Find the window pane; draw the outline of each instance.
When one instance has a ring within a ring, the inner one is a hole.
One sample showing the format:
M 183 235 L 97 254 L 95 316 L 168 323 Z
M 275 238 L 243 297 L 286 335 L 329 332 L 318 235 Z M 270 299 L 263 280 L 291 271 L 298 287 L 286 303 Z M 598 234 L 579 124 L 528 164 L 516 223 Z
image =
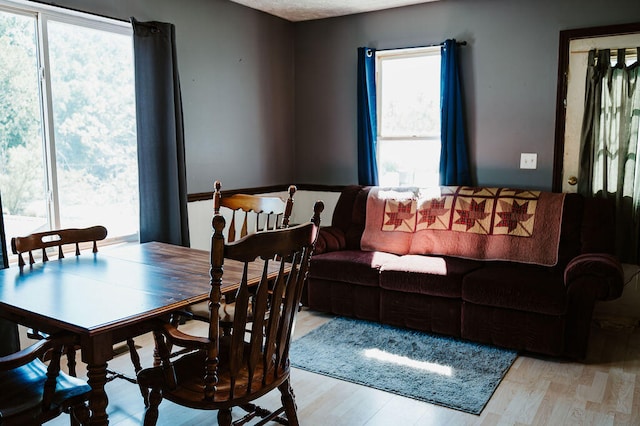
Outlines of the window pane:
M 381 104 L 379 121 L 381 125 L 379 131 L 381 136 L 388 137 L 437 136 L 440 132 L 440 53 L 416 57 L 385 58 L 380 61 L 381 91 Z
M 138 190 L 134 79 L 131 36 L 124 35 L 58 22 L 49 22 L 49 38 L 52 97 L 59 201 L 62 227 L 83 226 L 102 224 L 109 230 L 109 237 L 135 234 L 138 230 Z
M 440 140 L 429 141 L 419 140 L 382 140 L 378 142 L 379 163 L 379 185 L 384 186 L 409 186 L 426 187 L 439 186 Z
M 7 240 L 14 236 L 23 235 L 48 228 L 42 141 L 42 128 L 39 92 L 36 39 L 36 22 L 34 17 L 21 15 L 0 11 L 0 190 L 2 195 L 3 209 Z

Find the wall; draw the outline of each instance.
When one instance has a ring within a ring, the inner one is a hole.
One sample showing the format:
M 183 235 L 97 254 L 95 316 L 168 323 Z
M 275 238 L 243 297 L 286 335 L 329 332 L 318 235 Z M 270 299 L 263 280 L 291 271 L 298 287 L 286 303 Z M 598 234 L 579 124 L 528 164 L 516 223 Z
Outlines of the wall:
M 467 41 L 468 45 L 460 49 L 471 160 L 476 183 L 480 185 L 502 185 L 551 189 L 552 179 L 559 32 L 566 29 L 626 23 L 640 20 L 640 3 L 636 0 L 508 0 L 443 0 L 436 2 L 371 13 L 314 21 L 297 23 L 295 29 L 295 50 L 296 72 L 295 97 L 296 106 L 295 137 L 297 143 L 295 182 L 335 184 L 357 183 L 356 78 L 356 48 L 366 46 L 379 49 L 414 46 L 441 42 L 448 38 Z M 534 170 L 519 170 L 519 159 L 522 152 L 538 153 L 538 168 Z
M 559 30 L 625 23 L 640 20 L 640 1 L 631 0 L 445 0 L 383 11 L 294 24 L 225 0 L 57 0 L 57 4 L 124 19 L 134 16 L 139 20 L 159 20 L 175 23 L 183 96 L 187 161 L 188 193 L 212 191 L 212 181 L 219 178 L 228 189 L 294 183 L 341 185 L 357 183 L 356 122 L 356 47 L 366 45 L 381 49 L 429 44 L 453 37 L 469 44 L 461 49 L 471 161 L 476 183 L 483 185 L 503 185 L 551 189 L 552 175 Z M 538 152 L 537 170 L 519 170 L 520 152 Z
M 214 179 L 220 179 L 227 188 L 242 188 L 290 183 L 294 180 L 291 165 L 293 161 L 293 27 L 290 22 L 225 0 L 109 0 L 57 0 L 54 4 L 126 20 L 133 16 L 140 21 L 155 20 L 173 23 L 176 28 L 176 39 L 184 112 L 188 192 L 193 193 L 212 191 Z

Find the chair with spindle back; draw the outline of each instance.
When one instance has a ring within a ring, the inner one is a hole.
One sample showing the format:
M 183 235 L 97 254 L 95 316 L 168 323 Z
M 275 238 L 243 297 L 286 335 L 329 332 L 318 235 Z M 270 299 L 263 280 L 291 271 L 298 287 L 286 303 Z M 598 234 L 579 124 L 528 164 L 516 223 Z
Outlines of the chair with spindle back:
M 158 419 L 160 404 L 163 398 L 186 407 L 208 410 L 218 410 L 218 425 L 232 425 L 231 408 L 238 407 L 253 412 L 233 424 L 243 424 L 255 415 L 263 417 L 259 425 L 277 418 L 289 425 L 298 425 L 295 401 L 290 382 L 289 346 L 301 295 L 318 231 L 323 204 L 318 201 L 314 207 L 313 223 L 251 234 L 233 243 L 225 243 L 223 231 L 226 222 L 223 216 L 216 214 L 211 222 L 214 230 L 211 240 L 210 263 L 210 292 L 209 299 L 211 310 L 206 336 L 196 336 L 183 333 L 170 323 L 159 322 L 153 332 L 160 363 L 154 367 L 144 369 L 138 373 L 139 386 L 149 388 L 148 405 L 145 414 L 144 425 L 155 425 Z M 223 334 L 220 329 L 218 312 L 220 308 L 225 258 L 245 263 L 243 275 L 236 297 L 236 313 L 230 335 Z M 265 263 L 255 294 L 255 314 L 248 330 L 249 320 L 247 311 L 250 301 L 248 266 L 250 262 Z M 272 413 L 254 405 L 252 401 L 277 388 L 281 392 L 282 406 Z M 267 266 L 268 262 L 277 262 L 279 272 L 274 282 L 269 282 Z M 187 348 L 190 352 L 177 358 L 170 357 L 169 345 Z M 269 306 L 272 310 L 269 316 L 264 315 Z M 286 420 L 279 417 L 283 412 L 286 416 Z
M 37 250 L 41 250 L 42 261 L 45 262 L 49 260 L 49 256 L 46 250 L 52 247 L 57 247 L 57 254 L 58 258 L 64 258 L 64 253 L 63 246 L 72 244 L 75 245 L 75 256 L 80 255 L 80 243 L 93 243 L 93 253 L 97 253 L 97 241 L 104 240 L 107 235 L 107 229 L 103 226 L 94 226 L 89 228 L 79 229 L 63 229 L 36 233 L 23 237 L 13 237 L 11 241 L 11 245 L 13 253 L 18 255 L 20 268 L 26 265 L 23 256 L 24 253 L 28 253 L 29 264 L 32 265 L 36 262 L 32 252 Z
M 227 230 L 228 237 L 227 241 L 232 242 L 236 240 L 237 227 L 236 216 L 241 216 L 242 223 L 240 230 L 240 239 L 248 234 L 272 229 L 285 228 L 289 225 L 290 216 L 293 208 L 294 199 L 294 195 L 297 189 L 294 185 L 290 185 L 288 189 L 288 197 L 286 202 L 280 198 L 275 196 L 267 196 L 243 194 L 237 194 L 226 197 L 222 196 L 220 181 L 215 181 L 213 198 L 214 202 L 214 214 L 220 213 L 220 208 L 224 207 L 232 211 L 231 221 Z
M 288 227 L 294 203 L 294 195 L 297 189 L 293 184 L 288 187 L 288 197 L 286 202 L 276 196 L 267 196 L 243 194 L 236 194 L 224 197 L 221 191 L 221 183 L 218 179 L 214 184 L 213 202 L 214 206 L 214 214 L 221 214 L 221 208 L 225 208 L 231 211 L 231 220 L 226 230 L 228 242 L 234 242 L 238 233 L 240 238 L 244 237 L 249 234 Z M 229 332 L 235 313 L 234 295 L 225 295 L 220 314 L 221 327 L 227 332 Z M 209 310 L 208 303 L 204 302 L 191 306 L 189 317 L 203 321 L 209 321 Z M 249 306 L 250 318 L 253 306 Z
M 11 241 L 12 253 L 17 254 L 20 268 L 26 266 L 23 254 L 28 253 L 28 261 L 30 266 L 36 263 L 34 253 L 40 251 L 42 262 L 48 262 L 51 255 L 61 259 L 65 257 L 64 246 L 75 246 L 75 255 L 79 256 L 81 252 L 81 245 L 92 243 L 92 253 L 98 253 L 97 242 L 105 239 L 107 235 L 107 229 L 103 226 L 99 225 L 86 228 L 72 228 L 55 230 L 36 233 L 23 237 L 13 237 Z M 141 368 L 140 359 L 133 339 L 128 339 L 127 344 L 136 374 Z M 66 349 L 69 373 L 75 377 L 75 353 L 78 347 L 72 346 Z M 27 336 L 32 339 L 41 340 L 47 335 L 38 330 L 32 329 L 27 331 Z M 109 370 L 111 379 L 118 377 L 132 382 L 136 381 L 120 373 Z M 48 250 L 53 249 L 54 253 L 49 254 Z

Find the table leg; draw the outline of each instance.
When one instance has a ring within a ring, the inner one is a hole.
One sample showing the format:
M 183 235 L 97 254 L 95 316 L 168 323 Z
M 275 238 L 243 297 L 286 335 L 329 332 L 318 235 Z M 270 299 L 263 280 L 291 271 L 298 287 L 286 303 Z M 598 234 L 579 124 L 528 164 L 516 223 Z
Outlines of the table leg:
M 108 404 L 108 398 L 105 389 L 106 379 L 107 371 L 106 373 L 107 363 L 97 365 L 91 364 L 87 365 L 87 372 L 88 382 L 92 389 L 89 406 L 91 411 L 91 425 L 108 425 L 108 417 L 106 412 L 106 408 Z

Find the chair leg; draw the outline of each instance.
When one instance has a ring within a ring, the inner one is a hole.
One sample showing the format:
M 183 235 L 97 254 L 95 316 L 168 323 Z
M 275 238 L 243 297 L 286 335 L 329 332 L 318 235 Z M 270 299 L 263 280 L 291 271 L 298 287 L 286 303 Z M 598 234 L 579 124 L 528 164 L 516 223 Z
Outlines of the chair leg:
M 139 355 L 135 347 L 135 343 L 133 339 L 129 338 L 128 340 L 127 338 L 127 345 L 129 350 L 130 356 L 132 362 L 134 367 L 135 373 L 137 373 L 142 369 Z
M 230 408 L 226 408 L 224 409 L 220 409 L 219 408 L 217 417 L 218 423 L 219 426 L 230 426 L 232 423 L 232 419 L 231 410 Z
M 84 403 L 72 407 L 69 409 L 70 423 L 71 426 L 84 425 L 89 425 L 90 421 L 90 411 L 88 406 Z
M 289 425 L 292 426 L 298 426 L 299 424 L 297 413 L 297 407 L 295 401 L 295 396 L 291 387 L 290 382 L 290 378 L 285 381 L 278 387 L 281 393 L 281 399 Z
M 148 393 L 148 404 L 144 414 L 143 425 L 146 426 L 155 426 L 157 422 L 159 413 L 158 408 L 162 400 L 162 394 L 160 390 L 152 388 Z
M 65 352 L 66 352 L 67 360 L 68 371 L 70 376 L 76 377 L 76 350 L 74 346 L 73 345 L 69 345 L 68 347 L 67 345 Z

